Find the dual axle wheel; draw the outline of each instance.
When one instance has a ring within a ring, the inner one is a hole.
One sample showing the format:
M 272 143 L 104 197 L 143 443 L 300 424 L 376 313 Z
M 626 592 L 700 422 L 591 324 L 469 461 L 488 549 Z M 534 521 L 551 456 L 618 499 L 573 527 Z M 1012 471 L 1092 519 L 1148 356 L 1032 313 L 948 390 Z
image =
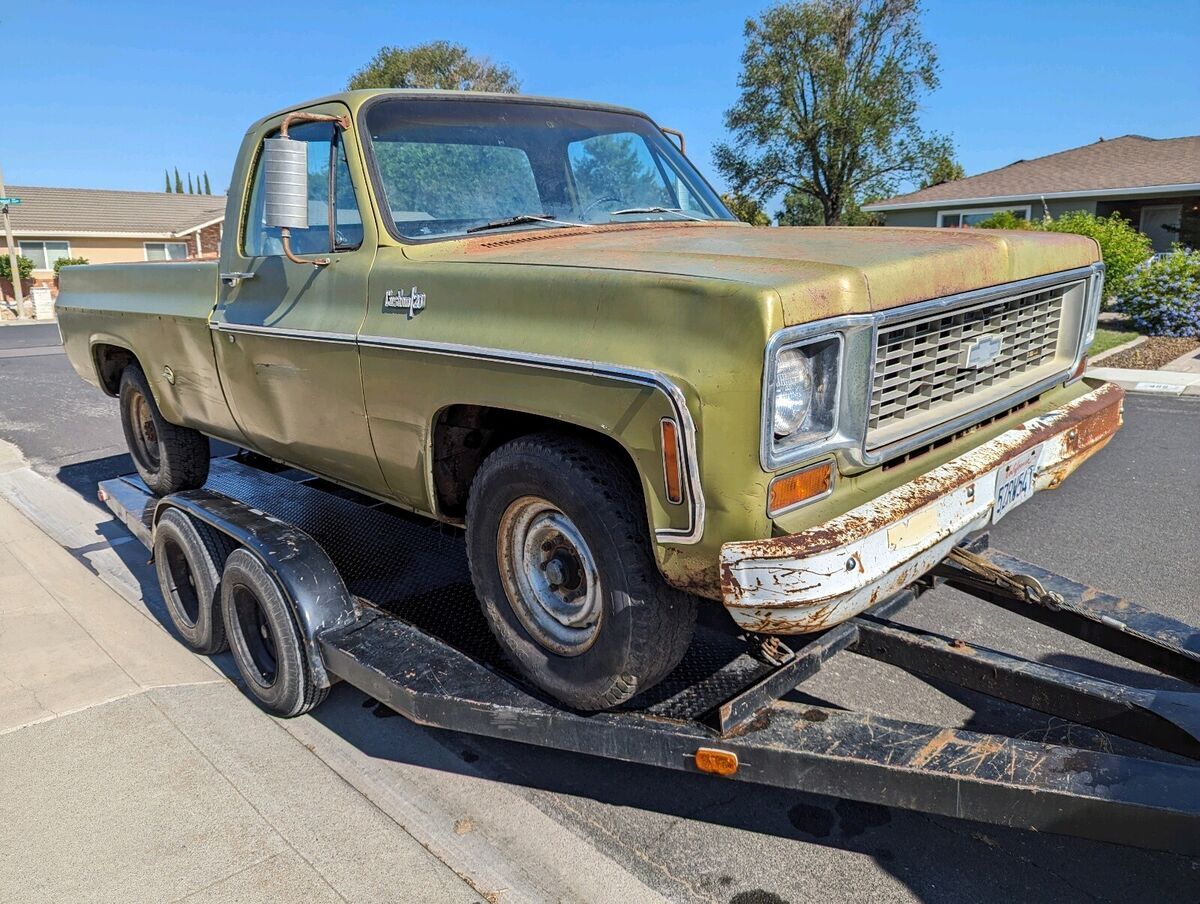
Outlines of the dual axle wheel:
M 157 574 L 172 622 L 187 647 L 209 656 L 230 649 L 246 690 L 262 707 L 279 716 L 296 716 L 309 711 L 324 699 L 329 689 L 316 687 L 308 666 L 307 655 L 289 603 L 259 560 L 221 533 L 178 510 L 168 510 L 161 518 L 156 529 L 154 550 Z

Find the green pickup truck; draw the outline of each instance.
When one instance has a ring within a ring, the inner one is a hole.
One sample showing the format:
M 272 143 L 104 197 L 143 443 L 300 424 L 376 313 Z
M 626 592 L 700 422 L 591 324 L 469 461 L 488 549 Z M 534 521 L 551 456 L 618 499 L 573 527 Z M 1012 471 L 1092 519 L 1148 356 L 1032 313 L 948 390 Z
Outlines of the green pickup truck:
M 142 480 L 160 496 L 204 484 L 212 436 L 465 531 L 471 573 L 486 617 L 503 649 L 530 682 L 574 708 L 606 709 L 653 685 L 676 666 L 690 643 L 700 598 L 721 602 L 744 632 L 765 635 L 811 633 L 841 622 L 925 575 L 955 546 L 1043 488 L 1055 487 L 1120 427 L 1122 392 L 1082 376 L 1101 298 L 1103 271 L 1094 242 L 1070 235 L 949 229 L 753 228 L 733 218 L 672 136 L 639 111 L 577 101 L 450 92 L 354 91 L 298 105 L 260 120 L 247 131 L 232 176 L 219 261 L 93 266 L 64 270 L 58 311 L 67 354 L 80 375 L 118 399 L 130 450 Z M 198 649 L 215 647 L 221 616 L 203 611 L 178 617 Z

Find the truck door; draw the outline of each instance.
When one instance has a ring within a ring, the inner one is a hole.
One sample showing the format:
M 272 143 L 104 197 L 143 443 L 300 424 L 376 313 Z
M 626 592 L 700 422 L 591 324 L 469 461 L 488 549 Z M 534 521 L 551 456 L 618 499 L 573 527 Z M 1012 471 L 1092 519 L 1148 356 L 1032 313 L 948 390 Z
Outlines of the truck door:
M 354 137 L 330 122 L 310 122 L 291 127 L 289 136 L 307 143 L 309 228 L 291 230 L 292 251 L 306 263 L 295 263 L 284 256 L 279 229 L 264 225 L 261 139 L 274 136 L 274 130 L 261 135 L 257 145 L 247 142 L 237 172 L 249 173 L 249 184 L 232 186 L 246 198 L 241 223 L 227 223 L 222 248 L 220 301 L 211 321 L 220 379 L 235 419 L 254 448 L 271 457 L 371 492 L 386 489 L 372 446 L 365 415 L 356 333 L 364 317 L 368 277 L 377 244 L 372 219 L 361 215 L 368 197 L 359 167 L 347 162 L 359 159 Z M 341 105 L 322 105 L 311 112 L 344 114 Z M 329 259 L 322 267 L 306 262 L 313 259 Z

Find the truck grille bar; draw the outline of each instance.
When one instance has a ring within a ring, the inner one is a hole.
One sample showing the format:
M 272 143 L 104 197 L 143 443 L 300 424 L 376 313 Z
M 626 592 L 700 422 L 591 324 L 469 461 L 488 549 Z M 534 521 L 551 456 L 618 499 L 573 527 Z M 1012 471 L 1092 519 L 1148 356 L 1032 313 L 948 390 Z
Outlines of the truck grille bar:
M 867 448 L 876 448 L 957 417 L 1024 388 L 1058 370 L 1069 368 L 1075 356 L 1075 332 L 1064 324 L 1067 294 L 1080 284 L 1074 283 L 915 318 L 903 318 L 879 327 L 876 340 L 871 399 L 867 429 Z M 983 342 L 992 348 L 982 361 L 971 351 Z

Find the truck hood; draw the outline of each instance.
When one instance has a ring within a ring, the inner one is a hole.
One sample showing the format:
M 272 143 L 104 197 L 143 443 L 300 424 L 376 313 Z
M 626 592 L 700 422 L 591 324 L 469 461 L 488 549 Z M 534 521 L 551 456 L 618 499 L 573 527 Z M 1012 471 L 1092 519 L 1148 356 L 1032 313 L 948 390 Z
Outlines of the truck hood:
M 406 253 L 425 259 L 588 268 L 734 281 L 778 292 L 786 321 L 790 324 L 849 313 L 864 313 L 1088 265 L 1098 259 L 1098 248 L 1092 239 L 1067 234 L 939 228 L 825 227 L 754 228 L 738 223 L 657 222 L 603 226 L 587 229 L 551 229 L 519 233 L 495 233 L 463 241 L 406 247 Z

